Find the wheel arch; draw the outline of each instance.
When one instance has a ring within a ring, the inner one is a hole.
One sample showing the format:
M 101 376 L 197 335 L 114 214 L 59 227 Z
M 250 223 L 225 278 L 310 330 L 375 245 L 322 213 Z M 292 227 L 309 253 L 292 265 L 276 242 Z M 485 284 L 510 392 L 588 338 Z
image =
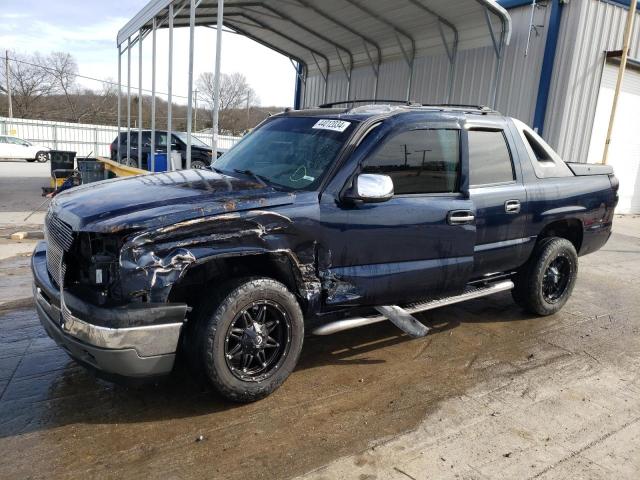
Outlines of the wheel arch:
M 182 274 L 180 280 L 173 285 L 168 297 L 168 302 L 185 302 L 190 305 L 197 304 L 202 294 L 202 288 L 208 288 L 215 289 L 217 284 L 229 279 L 245 276 L 262 276 L 274 279 L 285 285 L 296 297 L 303 311 L 312 303 L 314 289 L 313 280 L 305 273 L 306 269 L 291 251 L 252 251 L 241 254 L 225 255 L 224 254 L 203 260 L 192 265 Z
M 545 226 L 537 237 L 537 244 L 546 238 L 555 237 L 563 238 L 571 242 L 578 253 L 579 253 L 583 243 L 584 230 L 582 221 L 577 218 L 567 218 L 569 219 L 555 220 L 549 223 Z

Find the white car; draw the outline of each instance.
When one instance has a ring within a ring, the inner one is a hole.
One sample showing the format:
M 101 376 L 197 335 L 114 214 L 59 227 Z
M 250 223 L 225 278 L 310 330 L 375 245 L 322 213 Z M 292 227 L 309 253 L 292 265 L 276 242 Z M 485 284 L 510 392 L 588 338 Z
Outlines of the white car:
M 50 156 L 49 153 L 50 149 L 44 146 L 35 144 L 19 138 L 11 136 L 0 135 L 0 158 L 9 159 L 24 159 L 29 162 L 33 162 L 37 161 L 43 163 L 48 161 Z

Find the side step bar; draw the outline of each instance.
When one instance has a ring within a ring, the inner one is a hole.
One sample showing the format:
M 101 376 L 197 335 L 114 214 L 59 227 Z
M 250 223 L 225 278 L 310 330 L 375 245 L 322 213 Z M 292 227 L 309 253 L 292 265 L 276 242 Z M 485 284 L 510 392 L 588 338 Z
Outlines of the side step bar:
M 514 288 L 514 283 L 510 280 L 505 280 L 483 287 L 468 287 L 462 294 L 455 296 L 436 299 L 425 302 L 417 303 L 408 305 L 402 308 L 409 314 L 412 314 L 429 310 L 501 292 L 510 290 Z M 328 335 L 358 327 L 378 323 L 389 319 L 383 315 L 378 316 L 360 317 L 356 317 L 340 320 L 322 325 L 311 332 L 315 335 Z

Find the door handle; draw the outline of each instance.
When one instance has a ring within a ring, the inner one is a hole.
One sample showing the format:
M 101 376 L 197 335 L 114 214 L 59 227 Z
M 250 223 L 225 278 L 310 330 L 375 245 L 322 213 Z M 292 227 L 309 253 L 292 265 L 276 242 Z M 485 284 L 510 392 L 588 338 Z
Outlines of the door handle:
M 455 210 L 449 212 L 447 216 L 447 220 L 448 224 L 453 225 L 461 225 L 468 224 L 474 221 L 475 217 L 473 213 L 469 210 Z
M 506 213 L 515 214 L 520 213 L 521 209 L 521 204 L 519 200 L 509 200 L 505 202 L 505 211 Z

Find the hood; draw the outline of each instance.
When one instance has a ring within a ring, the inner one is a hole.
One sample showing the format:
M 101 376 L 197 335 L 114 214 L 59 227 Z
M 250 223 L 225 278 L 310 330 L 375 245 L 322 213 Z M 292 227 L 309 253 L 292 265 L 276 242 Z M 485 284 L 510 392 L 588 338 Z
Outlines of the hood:
M 74 230 L 98 232 L 113 232 L 171 225 L 182 221 L 225 213 L 238 212 L 255 209 L 264 209 L 293 203 L 296 194 L 276 190 L 247 178 L 239 178 L 218 174 L 208 170 L 186 170 L 121 178 L 76 187 L 55 197 L 50 208 L 62 220 L 71 225 Z

